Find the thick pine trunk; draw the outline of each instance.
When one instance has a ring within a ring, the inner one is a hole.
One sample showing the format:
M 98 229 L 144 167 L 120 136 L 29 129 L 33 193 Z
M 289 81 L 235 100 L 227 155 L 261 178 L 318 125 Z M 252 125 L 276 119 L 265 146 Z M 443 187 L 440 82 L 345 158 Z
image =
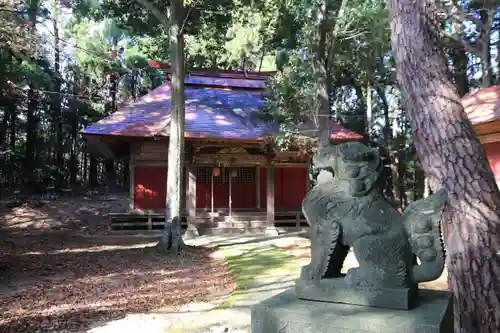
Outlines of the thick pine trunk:
M 423 169 L 429 179 L 432 191 L 444 186 L 448 191 L 449 198 L 443 217 L 444 236 L 447 249 L 447 265 L 450 278 L 450 285 L 455 297 L 455 331 L 462 333 L 500 333 L 500 193 L 482 147 L 464 111 L 454 86 L 448 79 L 445 60 L 441 49 L 437 47 L 439 25 L 436 19 L 436 12 L 430 0 L 390 0 L 392 44 L 398 76 L 411 123 L 413 138 Z
M 163 249 L 173 254 L 179 254 L 184 244 L 182 239 L 181 230 L 181 181 L 183 173 L 184 151 L 184 120 L 185 108 L 184 85 L 185 72 L 184 63 L 184 40 L 182 28 L 183 17 L 183 0 L 171 0 L 170 47 L 172 68 L 173 69 L 171 81 L 171 110 L 170 131 L 168 155 L 167 198 L 166 206 L 165 227 L 161 241 L 159 245 Z

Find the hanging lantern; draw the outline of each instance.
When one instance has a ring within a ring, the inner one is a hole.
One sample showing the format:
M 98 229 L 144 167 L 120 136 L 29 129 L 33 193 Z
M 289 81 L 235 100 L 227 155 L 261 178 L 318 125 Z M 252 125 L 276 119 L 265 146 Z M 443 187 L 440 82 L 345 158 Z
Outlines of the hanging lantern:
M 220 176 L 220 168 L 216 167 L 213 169 L 213 176 L 216 177 Z
M 236 178 L 237 176 L 237 170 L 231 170 L 231 176 L 232 178 Z

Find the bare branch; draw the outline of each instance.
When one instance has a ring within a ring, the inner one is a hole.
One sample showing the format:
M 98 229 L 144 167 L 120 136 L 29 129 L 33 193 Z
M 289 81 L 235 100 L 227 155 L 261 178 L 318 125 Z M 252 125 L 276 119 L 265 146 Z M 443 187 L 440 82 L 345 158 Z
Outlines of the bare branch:
M 453 34 L 451 34 L 445 31 L 441 31 L 441 39 L 445 47 L 464 49 L 465 51 L 475 55 L 479 57 L 481 57 L 481 50 L 479 46 L 473 46 L 464 41 L 460 36 Z
M 458 1 L 456 0 L 446 1 L 448 0 L 439 0 L 435 2 L 437 7 L 441 12 L 441 14 L 448 13 L 447 19 L 452 19 L 455 21 L 463 24 L 463 21 L 469 21 L 475 24 L 478 28 L 482 29 L 486 28 L 482 21 L 473 16 L 471 13 L 468 13 L 462 9 Z

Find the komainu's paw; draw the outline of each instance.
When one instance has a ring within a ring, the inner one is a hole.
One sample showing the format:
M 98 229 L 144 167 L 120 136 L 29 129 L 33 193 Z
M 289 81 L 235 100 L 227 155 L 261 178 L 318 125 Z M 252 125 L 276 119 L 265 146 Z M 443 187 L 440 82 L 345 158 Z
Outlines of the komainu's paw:
M 311 264 L 307 264 L 309 265 L 302 266 L 300 275 L 300 279 L 303 280 L 313 280 L 318 278 L 316 275 L 314 270 L 312 269 Z
M 357 287 L 368 287 L 369 285 L 366 280 L 362 278 L 361 270 L 358 268 L 350 268 L 344 278 L 348 286 L 356 288 Z

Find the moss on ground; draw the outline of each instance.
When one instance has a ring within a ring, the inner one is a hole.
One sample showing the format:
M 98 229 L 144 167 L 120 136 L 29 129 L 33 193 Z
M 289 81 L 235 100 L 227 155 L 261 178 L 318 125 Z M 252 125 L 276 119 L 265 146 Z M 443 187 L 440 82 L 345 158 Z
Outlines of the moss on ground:
M 295 256 L 284 251 L 273 245 L 237 245 L 227 246 L 220 249 L 228 265 L 230 273 L 236 282 L 236 286 L 228 299 L 210 311 L 213 316 L 218 312 L 232 307 L 235 302 L 241 299 L 245 296 L 247 290 L 253 286 L 265 283 L 274 277 L 295 273 L 299 274 L 301 266 L 308 263 L 309 259 L 300 259 Z M 186 326 L 175 329 L 170 329 L 169 332 L 194 332 L 207 327 L 202 324 L 198 325 Z
M 217 309 L 231 307 L 233 303 L 244 296 L 246 291 L 253 285 L 257 285 L 270 276 L 276 276 L 299 271 L 300 267 L 304 264 L 304 260 L 299 260 L 294 256 L 285 252 L 274 246 L 269 245 L 264 247 L 260 246 L 235 248 L 231 247 L 222 249 L 224 256 L 228 264 L 229 270 L 236 283 L 236 287 L 228 300 L 218 306 Z

